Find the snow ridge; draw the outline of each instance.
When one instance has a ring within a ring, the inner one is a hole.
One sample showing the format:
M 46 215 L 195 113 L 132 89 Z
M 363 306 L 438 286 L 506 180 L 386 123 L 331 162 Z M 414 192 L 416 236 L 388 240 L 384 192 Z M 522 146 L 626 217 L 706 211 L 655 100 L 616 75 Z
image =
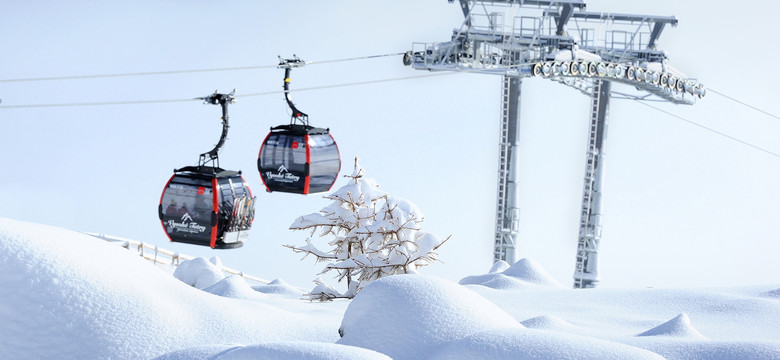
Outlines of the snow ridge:
M 780 299 L 780 288 L 772 290 L 766 292 L 765 295 L 766 296 L 768 297 Z
M 680 313 L 679 315 L 664 323 L 642 333 L 636 336 L 670 336 L 682 338 L 702 340 L 706 340 L 708 339 L 692 326 L 689 316 L 685 313 Z
M 290 297 L 299 298 L 306 292 L 301 289 L 295 287 L 289 284 L 281 279 L 276 279 L 265 285 L 258 285 L 251 287 L 256 291 L 261 293 L 281 295 Z
M 541 330 L 550 330 L 564 332 L 569 332 L 578 330 L 576 326 L 560 318 L 553 316 L 545 315 L 535 317 L 521 322 L 521 324 L 528 328 L 536 329 Z
M 445 280 L 421 275 L 396 275 L 377 280 L 365 287 L 352 301 L 345 312 L 340 331 L 343 336 L 337 343 L 367 348 L 381 352 L 395 359 L 414 359 L 434 351 L 442 344 L 465 337 L 472 333 L 488 330 L 492 328 L 522 328 L 521 324 L 485 298 L 466 288 Z
M 314 360 L 350 360 L 354 359 L 371 360 L 391 360 L 387 356 L 370 350 L 348 346 L 326 343 L 294 342 L 272 342 L 245 346 L 231 346 L 233 345 L 195 347 L 172 352 L 156 358 L 154 360 L 185 360 L 198 359 L 221 360 L 239 360 L 243 359 L 262 360 L 297 360 L 301 359 Z
M 0 353 L 4 359 L 99 358 L 130 359 L 146 358 L 178 359 L 388 359 L 446 359 L 563 358 L 594 359 L 701 359 L 780 359 L 780 343 L 775 335 L 780 331 L 780 304 L 777 285 L 726 289 L 594 289 L 587 291 L 547 287 L 543 270 L 531 261 L 496 265 L 490 275 L 523 282 L 522 286 L 499 291 L 483 286 L 463 286 L 439 278 L 416 275 L 400 275 L 379 279 L 362 291 L 351 301 L 341 300 L 325 303 L 301 301 L 292 287 L 280 280 L 253 289 L 239 276 L 222 277 L 219 258 L 196 260 L 183 265 L 177 277 L 130 252 L 87 235 L 58 228 L 0 218 Z M 635 324 L 666 317 L 670 310 L 680 315 L 639 335 Z M 697 327 L 707 333 L 709 340 L 692 327 L 688 313 L 697 320 Z
M 252 301 L 215 296 L 186 284 L 131 252 L 88 235 L 63 229 L 0 218 L 0 294 L 0 352 L 2 359 L 147 359 L 179 349 L 206 345 L 287 341 L 333 342 L 339 337 L 334 324 L 342 317 L 338 306 L 327 308 L 314 304 L 299 305 L 300 301 L 282 298 Z M 223 283 L 215 282 L 212 291 L 237 296 L 247 293 L 241 277 L 232 277 Z M 218 263 L 202 259 L 192 263 L 192 271 L 216 268 Z M 200 284 L 202 277 L 186 275 L 190 282 Z
M 462 285 L 480 285 L 496 289 L 505 289 L 535 287 L 563 288 L 565 287 L 556 280 L 534 260 L 525 258 L 518 261 L 514 264 L 508 267 L 506 262 L 501 261 L 496 263 L 488 274 L 470 276 L 463 278 L 458 282 Z
M 253 290 L 242 277 L 235 275 L 231 275 L 210 286 L 202 289 L 207 292 L 219 296 L 238 299 L 255 300 L 261 300 L 268 296 L 255 290 Z

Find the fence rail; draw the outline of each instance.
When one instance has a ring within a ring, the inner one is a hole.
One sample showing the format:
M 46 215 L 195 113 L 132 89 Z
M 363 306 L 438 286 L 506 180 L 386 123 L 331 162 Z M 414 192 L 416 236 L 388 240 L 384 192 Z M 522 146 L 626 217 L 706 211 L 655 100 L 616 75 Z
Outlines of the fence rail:
M 122 238 L 104 234 L 94 233 L 84 233 L 86 234 L 105 241 L 116 244 L 128 250 L 134 250 L 142 257 L 156 264 L 161 264 L 165 265 L 178 266 L 181 260 L 191 260 L 196 257 L 182 254 L 150 244 L 144 242 Z M 222 266 L 222 270 L 226 273 L 240 276 L 246 280 L 262 284 L 269 284 L 269 281 L 245 273 L 234 269 Z

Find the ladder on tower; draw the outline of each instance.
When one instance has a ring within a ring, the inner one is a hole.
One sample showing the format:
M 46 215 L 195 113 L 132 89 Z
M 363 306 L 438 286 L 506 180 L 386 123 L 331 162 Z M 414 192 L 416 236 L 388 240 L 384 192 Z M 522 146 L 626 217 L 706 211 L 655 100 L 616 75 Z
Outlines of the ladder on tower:
M 510 78 L 505 75 L 502 79 L 502 96 L 499 152 L 498 175 L 497 194 L 495 244 L 494 251 L 494 262 L 501 260 L 507 261 L 507 247 L 515 244 L 508 244 L 507 236 L 511 225 L 506 223 L 507 211 L 507 196 L 510 165 L 510 157 L 509 153 L 510 149 L 509 136 L 510 108 Z
M 505 75 L 502 78 L 502 93 L 499 150 L 495 240 L 494 247 L 494 262 L 502 260 L 512 264 L 515 260 L 515 244 L 519 227 L 519 210 L 517 206 L 516 181 L 514 174 L 517 163 L 516 159 L 520 93 L 521 79 Z M 504 50 L 501 56 L 501 61 L 504 66 L 509 66 L 515 61 L 516 53 L 512 51 Z M 505 44 L 510 41 L 513 34 L 506 32 L 506 27 L 504 27 L 503 35 Z
M 576 262 L 574 277 L 574 288 L 585 288 L 594 287 L 598 280 L 598 250 L 601 233 L 601 181 L 603 148 L 606 132 L 606 121 L 610 83 L 602 80 L 595 80 L 591 100 L 591 109 L 584 181 Z

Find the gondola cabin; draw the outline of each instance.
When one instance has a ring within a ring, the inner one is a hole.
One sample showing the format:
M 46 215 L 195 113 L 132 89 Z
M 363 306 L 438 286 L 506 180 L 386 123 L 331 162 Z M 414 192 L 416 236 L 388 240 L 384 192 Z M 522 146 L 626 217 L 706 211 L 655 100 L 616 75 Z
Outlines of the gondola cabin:
M 261 147 L 258 159 L 258 168 L 263 182 L 269 192 L 284 192 L 302 194 L 316 193 L 329 191 L 337 178 L 340 168 L 340 158 L 337 144 L 327 129 L 317 128 L 306 125 L 291 124 L 274 127 L 264 141 Z
M 190 166 L 176 170 L 164 188 L 158 208 L 159 217 L 166 234 L 172 242 L 179 242 L 225 249 L 241 247 L 248 237 L 254 215 L 254 200 L 250 189 L 239 172 L 227 171 L 217 167 L 201 166 Z

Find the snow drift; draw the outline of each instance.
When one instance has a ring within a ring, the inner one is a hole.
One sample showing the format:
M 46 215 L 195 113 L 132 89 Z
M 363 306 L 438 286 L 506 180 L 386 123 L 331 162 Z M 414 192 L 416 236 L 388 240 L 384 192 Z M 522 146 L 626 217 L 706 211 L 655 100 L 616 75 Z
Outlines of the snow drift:
M 397 275 L 378 280 L 368 285 L 350 304 L 344 316 L 340 330 L 343 337 L 338 343 L 368 348 L 387 354 L 395 359 L 413 359 L 422 354 L 431 354 L 442 344 L 465 337 L 470 334 L 495 328 L 523 328 L 519 323 L 494 304 L 478 294 L 449 281 L 417 275 Z
M 174 272 L 174 277 L 189 285 L 200 289 L 204 289 L 213 285 L 224 279 L 225 275 L 222 269 L 222 264 L 218 257 L 214 257 L 208 261 L 204 258 L 197 258 L 190 260 L 181 262 Z
M 496 266 L 488 276 L 503 275 L 515 282 L 508 287 L 465 285 L 422 275 L 401 275 L 380 279 L 364 289 L 354 300 L 323 303 L 300 301 L 301 290 L 278 279 L 267 285 L 249 286 L 241 277 L 224 275 L 218 258 L 184 261 L 178 271 L 163 271 L 130 251 L 83 234 L 57 228 L 0 218 L 0 353 L 3 359 L 95 358 L 130 359 L 146 358 L 175 359 L 343 359 L 432 358 L 485 359 L 560 358 L 775 359 L 780 359 L 780 301 L 778 285 L 720 289 L 566 289 L 550 282 L 542 268 L 530 260 Z
M 180 281 L 131 252 L 87 235 L 61 229 L 9 220 L 0 218 L 0 282 L 2 291 L 0 307 L 0 353 L 4 359 L 58 358 L 87 359 L 107 358 L 124 359 L 151 358 L 177 349 L 214 344 L 248 344 L 279 341 L 306 341 L 331 343 L 338 339 L 337 331 L 343 305 L 325 307 L 306 303 L 308 310 L 303 310 L 298 300 L 253 301 L 225 298 L 207 293 Z M 221 285 L 217 282 L 209 289 L 218 293 L 238 295 L 247 293 L 245 288 L 237 293 L 228 289 L 237 288 L 235 279 Z M 307 312 L 316 312 L 316 318 Z M 255 292 L 258 297 L 267 295 Z
M 256 291 L 267 294 L 273 294 L 296 298 L 301 298 L 305 293 L 305 291 L 299 288 L 293 286 L 281 279 L 276 279 L 265 285 L 258 285 L 251 287 Z
M 207 346 L 185 349 L 169 353 L 159 357 L 154 360 L 187 360 L 198 359 L 231 360 L 299 360 L 303 359 L 312 360 L 352 360 L 356 359 L 369 360 L 391 360 L 385 355 L 365 349 L 334 344 L 303 342 L 281 342 L 244 346 Z
M 691 322 L 687 314 L 682 313 L 674 318 L 658 326 L 639 334 L 638 336 L 671 336 L 701 340 L 706 340 L 707 338 L 696 330 L 691 324 Z
M 544 287 L 563 288 L 563 285 L 556 280 L 536 262 L 530 259 L 522 259 L 510 266 L 505 262 L 501 261 L 496 263 L 488 274 L 464 277 L 459 283 L 462 285 L 480 285 L 496 289 L 508 289 L 530 287 Z
M 368 348 L 389 355 L 394 359 L 417 359 L 424 353 L 426 358 L 443 359 L 564 358 L 574 354 L 583 359 L 660 359 L 661 357 L 648 351 L 626 345 L 585 337 L 527 330 L 509 315 L 485 298 L 463 287 L 444 280 L 418 275 L 399 275 L 377 280 L 365 288 L 352 302 L 347 309 L 340 330 L 344 337 L 338 343 Z

